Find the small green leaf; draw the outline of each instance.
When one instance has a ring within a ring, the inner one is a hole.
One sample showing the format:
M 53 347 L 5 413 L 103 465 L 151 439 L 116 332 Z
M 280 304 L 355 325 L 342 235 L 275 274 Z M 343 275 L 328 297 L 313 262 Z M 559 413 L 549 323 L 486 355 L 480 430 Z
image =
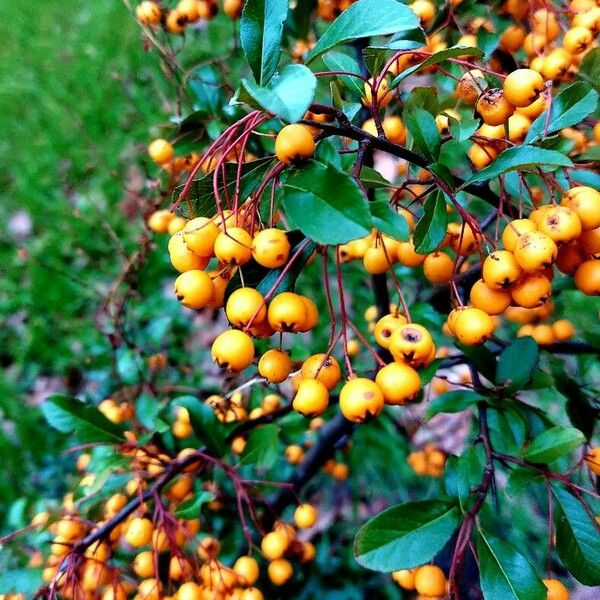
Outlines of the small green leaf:
M 588 52 L 581 63 L 577 72 L 577 76 L 592 85 L 596 90 L 600 92 L 600 48 L 595 48 Z
M 405 241 L 409 239 L 410 231 L 408 224 L 403 216 L 393 209 L 388 201 L 384 200 L 380 200 L 369 203 L 369 207 L 372 215 L 373 226 L 381 232 L 399 241 Z
M 562 456 L 570 453 L 585 443 L 585 436 L 577 429 L 570 427 L 554 427 L 545 431 L 535 438 L 527 448 L 522 451 L 522 457 L 530 462 L 541 463 L 548 463 Z
M 479 560 L 481 589 L 485 600 L 546 600 L 546 589 L 542 581 L 528 561 L 511 545 L 485 532 L 479 531 L 477 546 Z
M 552 101 L 549 115 L 547 109 L 532 124 L 525 139 L 525 144 L 537 141 L 540 137 L 552 134 L 564 128 L 580 123 L 598 108 L 598 93 L 585 82 L 577 82 L 563 89 Z
M 528 336 L 524 336 L 515 340 L 515 341 L 504 349 L 500 355 L 497 368 L 496 381 L 497 385 L 506 385 L 509 390 L 521 389 L 530 379 L 537 364 L 539 353 L 539 348 L 534 339 Z
M 483 181 L 492 180 L 507 172 L 516 170 L 520 171 L 540 169 L 547 171 L 555 170 L 560 167 L 572 167 L 572 163 L 570 159 L 560 152 L 553 150 L 549 150 L 530 145 L 522 145 L 509 148 L 503 152 L 488 166 L 472 175 L 465 183 L 462 187 L 478 182 Z
M 485 457 L 483 449 L 481 445 L 468 447 L 457 460 L 457 493 L 462 510 L 466 512 L 473 501 L 473 490 L 480 485 L 483 475 L 485 463 Z
M 352 73 L 360 74 L 360 68 L 356 60 L 346 54 L 339 52 L 329 52 L 321 58 L 330 71 L 342 71 Z M 335 75 L 338 79 L 342 81 L 348 92 L 358 95 L 360 98 L 364 93 L 363 81 L 357 77 L 342 75 Z
M 306 167 L 299 170 L 290 177 L 284 185 L 283 207 L 290 222 L 312 240 L 318 243 L 331 245 L 340 244 L 368 235 L 372 227 L 372 221 L 367 200 L 355 181 L 348 175 L 330 165 L 325 165 L 312 161 Z
M 419 28 L 419 21 L 414 12 L 405 5 L 395 0 L 359 0 L 341 13 L 325 31 L 306 59 L 307 64 L 335 46 L 358 39 L 390 34 Z
M 526 438 L 526 434 L 527 428 L 523 416 L 513 409 L 502 407 L 502 409 L 488 409 L 488 421 L 494 449 L 500 452 L 511 454 L 519 454 L 521 448 Z
M 424 204 L 424 214 L 417 224 L 414 231 L 413 240 L 416 252 L 423 254 L 427 254 L 434 251 L 445 237 L 447 228 L 448 218 L 444 193 L 438 190 L 429 195 Z
M 477 370 L 489 380 L 494 382 L 496 371 L 496 357 L 489 349 L 484 346 L 472 347 L 474 346 L 467 346 L 457 343 L 456 345 L 469 360 Z
M 451 58 L 455 58 L 461 56 L 469 56 L 477 58 L 483 55 L 483 53 L 480 49 L 472 47 L 452 46 L 452 47 L 442 50 L 432 55 L 419 64 L 410 67 L 395 77 L 391 84 L 391 89 L 395 88 L 402 81 L 420 69 L 443 62 Z
M 188 520 L 199 518 L 201 509 L 204 504 L 213 500 L 215 497 L 213 493 L 204 490 L 181 503 L 175 508 L 174 515 L 178 518 Z
M 524 488 L 528 488 L 533 484 L 537 484 L 544 483 L 544 479 L 541 474 L 529 468 L 521 467 L 510 470 L 506 490 L 508 495 L 513 496 L 518 495 Z
M 136 417 L 144 427 L 151 430 L 155 428 L 157 418 L 160 411 L 160 404 L 156 397 L 146 393 L 142 393 L 137 397 L 135 404 L 135 409 Z
M 279 454 L 279 427 L 273 424 L 268 424 L 254 430 L 249 436 L 241 457 L 241 464 L 246 465 L 254 465 L 259 468 L 264 469 L 268 469 L 273 465 Z
M 240 22 L 240 34 L 241 44 L 256 81 L 261 86 L 266 85 L 277 69 L 282 46 L 283 26 L 287 16 L 288 8 L 288 0 L 246 0 Z
M 291 123 L 299 121 L 303 117 L 314 98 L 316 89 L 316 77 L 306 66 L 298 64 L 292 64 L 285 67 L 280 75 L 272 79 L 267 87 L 262 87 L 247 79 L 241 80 L 241 88 L 233 102 L 243 102 L 257 108 L 261 108 L 279 117 L 285 121 Z
M 217 211 L 213 182 L 214 171 L 193 181 L 185 200 L 180 203 L 176 213 L 186 218 L 203 217 L 213 217 Z M 243 164 L 241 169 L 240 192 L 240 198 L 247 198 L 258 186 L 274 162 L 272 158 L 263 158 Z M 222 175 L 218 179 L 219 193 L 225 197 L 233 197 L 235 193 L 236 180 L 239 164 L 226 162 L 225 167 L 225 179 L 228 184 L 224 184 Z M 179 198 L 184 186 L 180 184 L 174 191 L 172 195 L 173 202 Z
M 223 92 L 218 70 L 212 65 L 204 65 L 194 70 L 189 78 L 189 85 L 197 100 L 195 104 L 198 110 L 205 114 L 209 114 L 216 115 L 220 110 L 223 99 Z
M 173 406 L 180 406 L 187 409 L 190 417 L 190 423 L 195 434 L 202 443 L 213 453 L 219 457 L 225 453 L 224 427 L 218 420 L 212 408 L 194 396 L 183 396 L 176 398 L 173 402 Z
M 403 118 L 412 137 L 413 141 L 412 150 L 433 161 L 437 160 L 441 145 L 441 138 L 434 117 L 427 111 L 421 108 L 417 108 L 403 112 Z
M 566 491 L 557 483 L 552 483 L 552 492 L 555 498 L 556 549 L 561 560 L 575 578 L 581 583 L 588 586 L 600 586 L 600 549 L 598 525 L 594 522 L 579 500 Z
M 449 129 L 452 136 L 457 142 L 462 143 L 468 139 L 476 132 L 479 127 L 479 123 L 477 119 L 465 117 L 459 120 L 451 116 L 449 118 Z
M 361 170 L 360 179 L 363 184 L 366 188 L 387 188 L 394 186 L 377 171 L 367 166 L 363 166 Z
M 484 397 L 471 390 L 455 390 L 440 395 L 434 398 L 429 404 L 424 415 L 424 419 L 428 420 L 437 414 L 442 413 L 456 413 L 461 412 L 481 401 L 485 401 Z
M 77 439 L 83 442 L 123 442 L 123 429 L 110 421 L 94 406 L 86 404 L 72 397 L 57 394 L 48 397 L 42 405 L 42 411 L 49 424 L 56 429 L 64 433 L 73 433 Z
M 370 520 L 357 533 L 354 544 L 354 554 L 359 564 L 368 569 L 385 572 L 416 567 L 430 561 L 444 546 L 460 522 L 460 512 L 453 502 L 441 500 L 411 502 L 391 507 Z

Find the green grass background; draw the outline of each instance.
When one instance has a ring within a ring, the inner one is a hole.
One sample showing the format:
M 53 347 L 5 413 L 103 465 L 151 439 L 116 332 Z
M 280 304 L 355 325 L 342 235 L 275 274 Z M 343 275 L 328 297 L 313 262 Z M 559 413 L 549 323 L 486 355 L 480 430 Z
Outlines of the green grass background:
M 129 174 L 149 138 L 151 124 L 160 123 L 165 82 L 156 56 L 143 50 L 139 28 L 121 0 L 37 2 L 18 0 L 0 3 L 0 142 L 0 462 L 0 515 L 14 499 L 45 486 L 58 485 L 58 478 L 47 477 L 56 459 L 47 452 L 57 440 L 41 419 L 39 411 L 25 402 L 41 376 L 76 374 L 83 358 L 104 361 L 108 350 L 106 342 L 94 329 L 92 319 L 101 294 L 120 267 L 116 251 L 129 251 L 139 222 L 127 222 L 120 207 Z M 31 220 L 31 234 L 22 237 L 13 233 L 15 218 L 20 222 Z M 118 243 L 108 231 L 117 233 Z M 41 426 L 48 435 L 39 435 Z M 28 443 L 35 434 L 36 444 Z

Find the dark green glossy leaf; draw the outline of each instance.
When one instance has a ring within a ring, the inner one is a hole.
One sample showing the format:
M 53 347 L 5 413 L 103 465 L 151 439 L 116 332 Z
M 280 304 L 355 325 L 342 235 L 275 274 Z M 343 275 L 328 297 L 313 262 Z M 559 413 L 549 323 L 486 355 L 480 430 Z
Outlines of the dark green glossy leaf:
M 560 457 L 570 453 L 581 446 L 585 443 L 585 436 L 577 429 L 570 427 L 554 427 L 545 431 L 535 438 L 529 446 L 522 451 L 522 457 L 529 461 L 537 463 L 548 463 Z
M 42 411 L 49 424 L 56 429 L 64 433 L 73 433 L 80 442 L 123 442 L 123 429 L 110 421 L 94 406 L 86 404 L 72 397 L 57 394 L 48 397 L 42 405 Z
M 284 184 L 283 208 L 291 224 L 302 231 L 306 236 L 317 243 L 333 245 L 340 244 L 368 235 L 372 226 L 372 221 L 367 200 L 355 181 L 348 175 L 330 165 L 325 165 L 312 161 L 305 167 L 294 173 Z
M 512 171 L 530 171 L 538 168 L 546 171 L 550 171 L 560 167 L 571 167 L 572 163 L 570 159 L 560 152 L 553 150 L 549 150 L 530 145 L 522 145 L 509 148 L 503 152 L 488 166 L 472 175 L 463 185 L 468 185 L 476 182 L 492 180 L 505 173 Z
M 383 233 L 400 241 L 405 241 L 409 239 L 410 231 L 408 224 L 403 216 L 393 209 L 388 201 L 384 200 L 370 202 L 369 206 L 372 216 L 373 226 Z
M 217 210 L 213 184 L 214 171 L 193 181 L 186 198 L 181 202 L 176 211 L 180 215 L 186 218 L 203 217 L 211 217 L 215 215 Z M 272 166 L 274 162 L 272 158 L 265 158 L 242 164 L 240 186 L 240 198 L 246 199 L 258 186 Z M 234 198 L 235 193 L 238 164 L 227 162 L 225 166 L 225 177 L 227 185 L 223 183 L 223 177 L 219 175 L 219 193 L 224 197 Z M 175 201 L 179 198 L 184 186 L 180 185 L 174 190 L 171 200 Z
M 225 431 L 223 426 L 218 420 L 212 408 L 197 398 L 192 396 L 183 396 L 176 398 L 173 402 L 173 406 L 180 406 L 186 408 L 189 414 L 192 428 L 195 434 L 201 442 L 207 447 L 209 451 L 218 456 L 222 456 L 226 450 L 225 441 Z
M 534 339 L 528 336 L 518 338 L 503 350 L 499 357 L 496 376 L 496 383 L 499 385 L 505 385 L 510 390 L 521 389 L 530 379 L 537 364 L 539 353 L 539 348 Z
M 592 85 L 596 90 L 600 92 L 600 48 L 595 48 L 587 53 L 578 69 L 577 76 Z
M 598 93 L 585 82 L 577 82 L 563 89 L 552 101 L 549 115 L 546 109 L 532 124 L 525 139 L 525 143 L 531 143 L 537 141 L 540 137 L 552 134 L 564 128 L 581 123 L 584 119 L 595 111 L 598 106 Z
M 348 55 L 341 52 L 329 52 L 321 58 L 330 71 L 344 71 L 346 72 L 360 74 L 360 68 L 357 61 Z M 362 80 L 357 77 L 342 75 L 336 75 L 335 77 L 342 81 L 347 91 L 360 97 L 364 94 L 364 88 Z
M 423 417 L 427 420 L 440 413 L 456 413 L 461 412 L 481 401 L 485 401 L 484 397 L 471 390 L 455 390 L 440 395 L 436 397 L 429 403 Z
M 385 572 L 416 567 L 429 561 L 441 550 L 453 533 L 460 521 L 460 512 L 453 502 L 441 500 L 412 502 L 394 506 L 384 511 L 366 523 L 357 533 L 354 544 L 354 554 L 359 564 L 368 569 Z
M 543 484 L 545 481 L 541 474 L 529 468 L 521 467 L 510 470 L 506 490 L 508 495 L 513 496 L 520 494 L 525 488 L 529 488 L 533 484 Z
M 580 502 L 557 483 L 553 483 L 552 492 L 556 500 L 555 506 L 556 546 L 560 559 L 578 581 L 587 586 L 600 586 L 600 531 Z
M 434 117 L 427 111 L 421 108 L 403 111 L 403 118 L 412 137 L 412 149 L 419 154 L 428 158 L 429 160 L 434 161 L 438 158 L 441 144 L 441 140 Z
M 357 39 L 389 34 L 412 30 L 419 27 L 419 21 L 414 12 L 405 5 L 395 0 L 359 0 L 341 13 L 326 30 L 308 56 L 306 62 L 308 63 L 337 45 L 350 42 Z
M 367 188 L 388 188 L 394 186 L 377 171 L 367 166 L 363 166 L 361 170 L 360 178 L 363 185 Z
M 285 67 L 279 76 L 273 78 L 267 87 L 258 86 L 254 81 L 246 79 L 241 80 L 241 87 L 234 102 L 242 102 L 256 108 L 260 108 L 277 116 L 283 120 L 291 123 L 299 121 L 303 117 L 314 98 L 316 87 L 316 77 L 306 66 L 298 64 L 292 64 Z
M 287 16 L 288 0 L 246 0 L 240 23 L 240 34 L 241 44 L 256 81 L 261 86 L 267 85 L 277 68 L 282 46 L 283 26 Z
M 444 193 L 439 190 L 430 194 L 427 198 L 424 204 L 424 214 L 417 224 L 414 231 L 413 240 L 416 251 L 421 254 L 427 254 L 434 251 L 440 244 L 446 234 L 448 218 Z
M 245 465 L 254 465 L 258 468 L 267 469 L 273 465 L 279 454 L 279 426 L 272 424 L 268 424 L 255 429 L 249 436 L 243 451 L 241 458 L 241 463 Z
M 489 349 L 484 346 L 475 347 L 471 346 L 467 346 L 457 343 L 456 345 L 469 360 L 476 369 L 485 377 L 490 381 L 495 381 L 496 371 L 496 357 Z
M 480 485 L 482 480 L 485 462 L 485 457 L 483 449 L 481 445 L 476 445 L 466 449 L 458 459 L 457 466 L 457 494 L 463 511 L 467 511 L 474 498 L 473 491 Z
M 537 573 L 525 558 L 511 545 L 481 530 L 477 538 L 477 544 L 480 572 L 480 584 L 485 600 L 546 600 L 546 588 Z

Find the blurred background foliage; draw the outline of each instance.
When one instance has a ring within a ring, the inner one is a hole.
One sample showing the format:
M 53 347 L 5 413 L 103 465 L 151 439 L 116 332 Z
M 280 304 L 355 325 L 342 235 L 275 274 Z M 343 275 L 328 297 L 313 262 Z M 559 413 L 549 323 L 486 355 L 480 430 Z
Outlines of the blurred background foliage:
M 139 28 L 122 2 L 71 0 L 56 2 L 0 2 L 3 42 L 0 49 L 0 459 L 4 467 L 0 483 L 0 529 L 4 529 L 7 506 L 18 497 L 59 484 L 60 478 L 51 476 L 61 467 L 55 450 L 58 439 L 44 424 L 36 406 L 52 388 L 76 391 L 88 386 L 96 368 L 106 368 L 109 344 L 94 326 L 94 314 L 106 290 L 122 266 L 122 257 L 132 252 L 141 223 L 126 189 L 139 189 L 144 175 L 135 161 L 148 140 L 150 124 L 160 122 L 166 82 L 155 56 L 143 51 Z M 84 382 L 82 369 L 91 369 Z M 46 435 L 38 435 L 42 426 Z

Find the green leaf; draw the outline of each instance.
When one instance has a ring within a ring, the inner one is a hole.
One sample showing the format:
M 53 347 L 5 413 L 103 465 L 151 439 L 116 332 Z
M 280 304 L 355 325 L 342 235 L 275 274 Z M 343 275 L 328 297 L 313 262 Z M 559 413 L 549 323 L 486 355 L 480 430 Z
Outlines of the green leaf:
M 185 200 L 181 202 L 176 211 L 180 215 L 186 218 L 203 217 L 213 217 L 217 211 L 213 182 L 214 171 L 193 181 Z M 263 158 L 241 165 L 240 198 L 245 199 L 256 189 L 274 163 L 273 158 Z M 224 184 L 222 174 L 218 179 L 219 194 L 225 197 L 234 198 L 239 164 L 227 162 L 224 168 L 227 185 Z M 177 201 L 185 185 L 178 185 L 172 195 L 172 201 Z
M 513 146 L 503 152 L 488 166 L 472 175 L 465 183 L 462 187 L 481 181 L 493 180 L 499 176 L 510 171 L 515 171 L 534 170 L 537 168 L 547 171 L 554 170 L 560 167 L 571 167 L 572 163 L 570 159 L 562 153 L 552 150 L 548 150 L 534 146 L 529 145 Z
M 99 411 L 97 407 L 86 404 L 72 397 L 57 394 L 48 397 L 42 405 L 42 411 L 49 424 L 56 429 L 64 433 L 73 433 L 77 439 L 83 442 L 123 442 L 123 432 L 122 428 L 111 422 Z
M 523 458 L 531 462 L 540 463 L 548 463 L 562 456 L 570 453 L 585 443 L 585 437 L 582 432 L 577 429 L 570 427 L 554 427 L 545 431 L 535 438 L 531 444 L 521 452 Z
M 444 546 L 460 522 L 460 511 L 453 502 L 441 500 L 427 500 L 407 503 L 391 507 L 370 520 L 357 533 L 354 544 L 354 554 L 359 564 L 368 569 L 385 572 L 416 567 L 430 561 Z
M 528 561 L 511 545 L 481 530 L 478 536 L 477 547 L 479 560 L 481 589 L 485 600 L 546 600 L 546 589 L 542 581 Z
M 437 88 L 429 86 L 430 87 L 418 87 L 411 89 L 409 94 L 404 103 L 404 111 L 407 112 L 420 108 L 424 109 L 434 116 L 438 114 L 440 107 L 437 92 Z
M 279 426 L 272 424 L 268 424 L 254 430 L 249 436 L 241 457 L 241 464 L 246 465 L 256 465 L 256 467 L 263 469 L 268 469 L 273 465 L 279 454 Z
M 291 246 L 290 257 L 296 254 L 302 244 L 306 244 L 291 266 L 287 265 L 277 269 L 268 269 L 251 260 L 238 269 L 227 286 L 224 298 L 225 304 L 233 291 L 244 286 L 253 287 L 264 295 L 271 291 L 276 282 L 280 278 L 284 268 L 287 268 L 286 274 L 281 278 L 274 293 L 277 294 L 294 288 L 296 280 L 317 246 L 312 241 L 307 243 L 307 238 L 300 231 L 294 230 L 286 233 Z
M 267 84 L 277 69 L 282 46 L 283 26 L 287 17 L 288 7 L 288 0 L 246 0 L 240 22 L 240 34 L 241 44 L 256 81 L 259 85 L 263 86 Z
M 441 145 L 441 139 L 434 117 L 427 111 L 421 108 L 414 108 L 416 109 L 403 111 L 403 118 L 414 142 L 411 149 L 433 161 L 437 160 Z
M 600 550 L 598 525 L 594 523 L 592 519 L 579 501 L 556 483 L 552 483 L 552 492 L 557 502 L 555 504 L 556 548 L 561 560 L 575 578 L 581 583 L 588 586 L 600 586 Z
M 339 52 L 329 52 L 323 56 L 322 60 L 330 71 L 344 71 L 346 72 L 360 74 L 360 68 L 357 61 L 346 54 Z M 361 97 L 364 93 L 363 81 L 357 77 L 341 75 L 336 75 L 337 78 L 342 81 L 348 91 Z
M 306 167 L 299 170 L 287 180 L 284 186 L 283 207 L 291 224 L 302 231 L 307 237 L 318 243 L 332 245 L 341 244 L 368 235 L 372 227 L 372 221 L 367 200 L 355 181 L 349 175 L 330 166 L 311 161 Z
M 177 518 L 189 520 L 199 518 L 201 509 L 204 504 L 213 500 L 216 496 L 212 493 L 204 490 L 178 505 L 173 513 Z
M 449 120 L 449 129 L 452 136 L 457 142 L 462 143 L 471 137 L 479 127 L 479 121 L 474 119 L 475 118 L 463 117 L 460 121 L 450 115 Z
M 483 53 L 480 49 L 472 47 L 454 46 L 438 52 L 432 55 L 419 64 L 410 67 L 395 77 L 390 86 L 391 89 L 395 88 L 403 80 L 417 71 L 428 66 L 438 64 L 450 58 L 455 58 L 459 56 L 469 56 L 477 58 L 482 56 Z
M 279 117 L 285 121 L 291 123 L 299 121 L 303 117 L 314 98 L 316 87 L 316 77 L 306 66 L 298 64 L 292 64 L 285 67 L 280 75 L 272 79 L 267 87 L 262 87 L 247 79 L 241 80 L 241 90 L 234 101 L 244 102 L 254 107 L 261 108 Z
M 539 473 L 529 468 L 522 467 L 518 467 L 511 470 L 509 474 L 506 490 L 507 494 L 511 496 L 518 495 L 524 488 L 528 488 L 533 484 L 537 484 L 544 483 L 544 477 Z
M 307 64 L 333 47 L 359 39 L 411 30 L 419 27 L 419 20 L 411 9 L 395 0 L 359 0 L 341 13 L 325 31 L 306 59 Z
M 474 501 L 473 490 L 480 485 L 483 475 L 485 463 L 485 458 L 484 451 L 481 445 L 468 447 L 458 459 L 457 466 L 457 494 L 460 502 L 461 508 L 465 513 L 468 509 L 470 504 Z
M 470 390 L 455 390 L 440 395 L 434 398 L 428 405 L 423 418 L 427 421 L 437 414 L 442 413 L 456 413 L 461 412 L 481 401 L 486 399 L 479 394 Z
M 511 454 L 519 454 L 521 448 L 526 438 L 526 425 L 522 415 L 519 414 L 516 410 L 502 407 L 502 409 L 488 409 L 488 421 L 494 449 L 500 452 Z
M 496 383 L 499 385 L 507 385 L 509 390 L 521 389 L 530 379 L 537 364 L 539 353 L 539 348 L 534 339 L 528 336 L 525 336 L 517 339 L 503 350 L 499 358 L 496 375 Z
M 588 441 L 592 438 L 597 420 L 600 416 L 600 409 L 594 406 L 588 395 L 583 392 L 580 384 L 565 373 L 565 366 L 562 361 L 558 360 L 551 364 L 556 388 L 567 400 L 566 405 L 566 411 L 572 424 L 582 431 Z
M 160 404 L 156 397 L 146 393 L 142 393 L 137 398 L 135 404 L 135 409 L 136 417 L 144 427 L 151 430 L 155 428 L 156 420 L 160 411 Z
M 600 92 L 600 48 L 595 48 L 586 54 L 578 69 L 577 76 L 592 85 L 596 90 Z
M 369 203 L 369 207 L 372 215 L 373 226 L 381 232 L 399 241 L 406 241 L 409 239 L 410 231 L 408 224 L 403 216 L 393 209 L 388 201 L 384 200 L 380 200 Z
M 543 136 L 549 135 L 567 127 L 578 124 L 598 108 L 598 93 L 585 82 L 577 82 L 563 89 L 552 101 L 549 115 L 547 109 L 532 124 L 525 139 L 525 143 L 531 143 Z
M 372 168 L 367 166 L 363 166 L 361 170 L 360 178 L 362 183 L 368 188 L 386 188 L 393 187 L 393 185 L 379 173 L 379 172 Z
M 226 449 L 225 442 L 224 428 L 217 418 L 212 408 L 194 396 L 183 396 L 176 398 L 173 402 L 173 406 L 180 406 L 186 408 L 189 413 L 191 426 L 195 434 L 202 443 L 205 444 L 209 451 L 218 456 L 223 455 Z
M 484 346 L 475 347 L 471 346 L 467 346 L 457 343 L 456 345 L 469 360 L 478 371 L 490 381 L 494 381 L 496 370 L 496 357 L 489 349 Z
M 444 193 L 440 189 L 429 195 L 424 204 L 424 215 L 418 222 L 414 230 L 413 241 L 416 252 L 423 254 L 427 254 L 434 251 L 445 237 L 447 228 L 448 218 Z
M 189 79 L 189 85 L 197 101 L 195 105 L 200 113 L 216 115 L 219 111 L 221 107 L 223 99 L 223 94 L 222 87 L 218 70 L 212 65 L 204 65 L 194 70 Z

